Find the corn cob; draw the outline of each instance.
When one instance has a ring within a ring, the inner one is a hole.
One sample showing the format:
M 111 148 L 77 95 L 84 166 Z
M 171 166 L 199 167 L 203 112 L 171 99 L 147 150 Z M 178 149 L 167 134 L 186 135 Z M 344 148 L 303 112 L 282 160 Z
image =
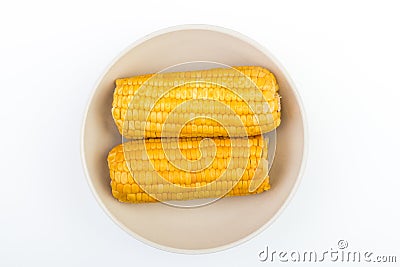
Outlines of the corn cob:
M 143 75 L 129 78 L 117 79 L 112 106 L 112 114 L 115 122 L 121 134 L 127 138 L 139 138 L 176 137 L 176 129 L 180 130 L 179 137 L 188 137 L 243 136 L 243 132 L 236 130 L 244 125 L 246 136 L 258 135 L 275 129 L 280 123 L 280 98 L 278 94 L 278 85 L 273 74 L 263 67 L 244 66 L 230 69 L 214 69 L 202 71 L 197 71 Z M 233 112 L 229 114 L 215 102 L 221 103 L 230 108 Z M 193 101 L 179 109 L 173 110 L 185 101 Z M 228 135 L 226 128 L 232 129 Z
M 211 139 L 191 138 L 182 138 L 176 143 L 169 141 L 163 143 L 161 138 L 154 139 L 134 140 L 118 145 L 109 152 L 108 161 L 110 172 L 112 193 L 115 198 L 122 202 L 138 203 L 147 202 L 177 200 L 187 200 L 201 198 L 216 198 L 224 196 L 236 196 L 260 193 L 270 188 L 268 174 L 267 151 L 267 142 L 261 135 L 248 138 L 215 138 Z M 232 143 L 237 146 L 236 154 L 233 152 Z M 145 149 L 141 148 L 140 142 L 145 142 Z M 243 152 L 247 147 L 249 152 L 247 155 Z

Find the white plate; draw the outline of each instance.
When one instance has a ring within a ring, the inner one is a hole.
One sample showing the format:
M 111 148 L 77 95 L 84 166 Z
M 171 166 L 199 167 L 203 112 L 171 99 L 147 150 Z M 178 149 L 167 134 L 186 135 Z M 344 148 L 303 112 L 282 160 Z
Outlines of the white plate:
M 293 83 L 284 69 L 267 50 L 248 38 L 236 32 L 220 27 L 205 25 L 183 25 L 162 30 L 147 36 L 133 44 L 114 61 L 101 77 L 94 90 L 85 115 L 82 132 L 82 157 L 89 184 L 102 208 L 117 224 L 134 237 L 150 245 L 165 250 L 183 253 L 208 253 L 232 247 L 251 238 L 265 229 L 273 222 L 290 200 L 298 184 L 305 165 L 306 141 L 305 115 L 300 99 Z M 232 66 L 241 65 L 258 65 L 268 68 L 276 75 L 280 88 L 282 111 L 282 122 L 277 131 L 277 144 L 275 158 L 270 174 L 272 188 L 268 191 L 254 196 L 224 198 L 209 205 L 196 208 L 178 208 L 159 203 L 143 204 L 126 204 L 120 203 L 112 197 L 109 184 L 110 181 L 106 158 L 110 149 L 122 141 L 111 115 L 111 105 L 115 79 L 141 74 L 154 73 L 173 65 L 191 61 L 212 61 Z

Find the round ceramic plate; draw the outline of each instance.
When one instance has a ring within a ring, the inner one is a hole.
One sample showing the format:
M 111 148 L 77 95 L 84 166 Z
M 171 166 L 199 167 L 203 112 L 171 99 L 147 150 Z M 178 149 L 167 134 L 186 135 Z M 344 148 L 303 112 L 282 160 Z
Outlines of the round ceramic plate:
M 253 237 L 269 226 L 287 204 L 297 187 L 305 164 L 306 142 L 305 116 L 300 99 L 293 83 L 284 69 L 267 50 L 248 38 L 236 32 L 223 28 L 206 25 L 184 25 L 162 30 L 147 36 L 132 45 L 111 63 L 96 85 L 85 115 L 82 132 L 82 154 L 83 162 L 89 184 L 99 203 L 105 211 L 117 224 L 134 237 L 150 245 L 165 250 L 184 253 L 208 253 L 232 247 Z M 142 74 L 155 73 L 174 65 L 197 61 L 216 62 L 230 66 L 248 65 L 263 66 L 275 74 L 280 87 L 282 114 L 282 122 L 277 131 L 275 159 L 270 171 L 271 189 L 261 194 L 243 197 L 223 198 L 208 205 L 194 208 L 180 208 L 160 203 L 138 204 L 123 204 L 114 199 L 111 194 L 109 173 L 106 160 L 108 152 L 121 141 L 121 137 L 112 119 L 111 108 L 115 79 Z

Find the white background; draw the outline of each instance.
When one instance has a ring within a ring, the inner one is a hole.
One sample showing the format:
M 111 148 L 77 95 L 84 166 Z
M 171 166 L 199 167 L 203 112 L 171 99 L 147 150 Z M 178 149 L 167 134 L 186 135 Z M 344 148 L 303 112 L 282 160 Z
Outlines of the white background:
M 399 65 L 400 59 L 399 6 L 396 2 L 304 1 L 192 1 L 147 1 L 106 3 L 75 1 L 59 3 L 52 1 L 16 1 L 0 4 L 0 116 L 1 120 L 0 203 L 0 266 L 135 266 L 139 264 L 167 266 L 192 266 L 219 265 L 236 266 L 269 265 L 258 260 L 258 254 L 267 244 L 271 249 L 326 250 L 335 248 L 338 239 L 346 239 L 353 250 L 369 250 L 381 255 L 396 255 L 400 262 L 400 191 L 399 161 L 400 145 L 400 106 Z M 84 112 L 95 82 L 111 61 L 127 46 L 144 35 L 165 27 L 188 23 L 214 24 L 237 30 L 264 45 L 283 63 L 297 85 L 306 109 L 309 128 L 309 157 L 303 180 L 292 202 L 272 226 L 255 238 L 237 247 L 218 253 L 196 256 L 175 254 L 154 249 L 136 240 L 117 227 L 98 206 L 86 182 L 80 159 L 80 131 Z

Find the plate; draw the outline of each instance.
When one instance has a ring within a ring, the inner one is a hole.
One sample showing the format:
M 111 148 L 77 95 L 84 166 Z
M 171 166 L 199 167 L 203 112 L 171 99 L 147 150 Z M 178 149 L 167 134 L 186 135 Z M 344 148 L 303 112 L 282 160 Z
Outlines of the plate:
M 305 117 L 303 106 L 294 84 L 286 71 L 270 52 L 254 41 L 239 33 L 228 29 L 209 25 L 182 25 L 159 31 L 149 35 L 134 43 L 112 62 L 96 84 L 85 113 L 82 131 L 82 160 L 88 182 L 99 204 L 115 223 L 131 235 L 147 244 L 164 250 L 182 253 L 209 253 L 229 248 L 248 240 L 267 228 L 279 215 L 292 197 L 299 182 L 305 166 L 307 139 Z M 111 196 L 110 181 L 106 158 L 110 149 L 122 141 L 111 115 L 111 107 L 115 78 L 158 72 L 171 66 L 194 61 L 216 62 L 230 66 L 247 65 L 256 65 L 265 67 L 275 74 L 280 87 L 282 114 L 282 122 L 277 131 L 275 158 L 270 172 L 271 182 L 271 189 L 261 194 L 249 196 L 224 198 L 205 206 L 193 208 L 180 208 L 160 203 L 138 204 L 128 204 L 120 203 Z

